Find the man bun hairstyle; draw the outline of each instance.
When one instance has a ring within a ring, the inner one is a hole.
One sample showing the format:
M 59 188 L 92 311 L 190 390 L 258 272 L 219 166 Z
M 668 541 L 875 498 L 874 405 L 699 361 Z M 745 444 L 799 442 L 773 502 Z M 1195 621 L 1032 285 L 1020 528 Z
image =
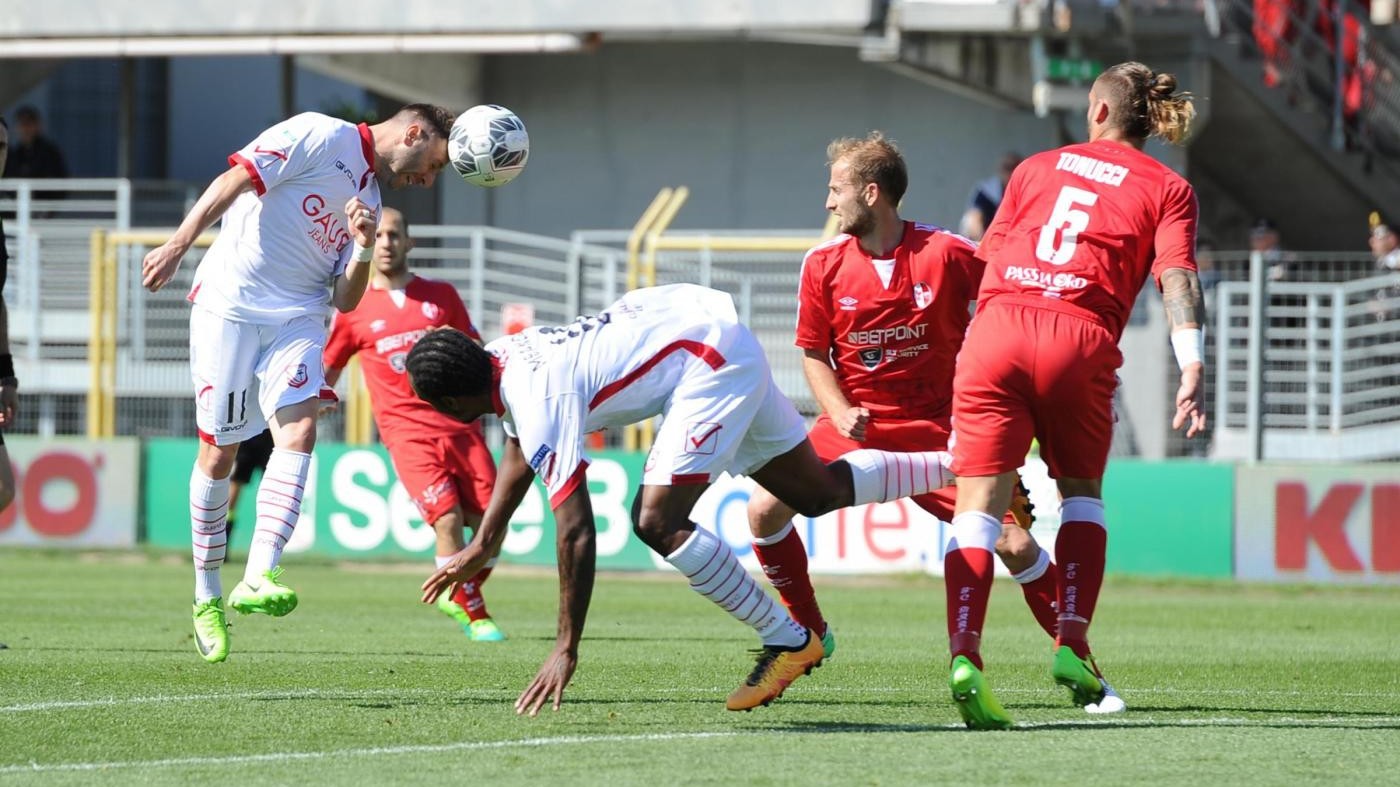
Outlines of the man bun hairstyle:
M 1109 102 L 1111 108 L 1109 124 L 1119 129 L 1127 136 L 1138 139 L 1156 136 L 1171 144 L 1180 144 L 1186 137 L 1195 114 L 1191 94 L 1177 91 L 1177 80 L 1173 74 L 1153 72 L 1147 65 L 1136 62 L 1125 62 L 1108 68 L 1096 80 L 1095 89 L 1099 97 Z
M 887 196 L 893 205 L 898 206 L 908 188 L 908 176 L 905 161 L 896 144 L 879 131 L 872 131 L 864 138 L 839 138 L 830 143 L 827 150 L 827 163 L 829 167 L 840 161 L 846 162 L 858 186 L 873 182 L 879 186 L 881 193 Z
M 444 328 L 424 334 L 410 351 L 405 363 L 412 387 L 422 400 L 433 402 L 448 396 L 473 396 L 488 392 L 491 383 L 493 367 L 490 354 L 464 333 L 455 329 Z

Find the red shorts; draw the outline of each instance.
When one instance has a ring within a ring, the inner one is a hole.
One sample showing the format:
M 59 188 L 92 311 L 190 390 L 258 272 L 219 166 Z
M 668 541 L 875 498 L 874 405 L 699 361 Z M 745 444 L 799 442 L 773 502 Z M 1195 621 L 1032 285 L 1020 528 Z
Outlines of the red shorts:
M 432 433 L 392 442 L 387 446 L 400 480 L 417 507 L 425 522 L 434 523 L 460 503 L 465 513 L 481 515 L 489 502 L 496 475 L 496 466 L 479 428 L 440 433 Z
M 1078 315 L 1066 304 L 1054 309 L 993 301 L 976 314 L 958 357 L 953 396 L 953 471 L 960 476 L 993 476 L 1020 468 L 1034 438 L 1039 440 L 1041 456 L 1053 478 L 1102 479 L 1112 438 L 1112 399 L 1122 358 L 1113 335 L 1088 312 Z
M 808 435 L 820 459 L 826 462 L 834 461 L 847 452 L 863 448 L 893 451 L 928 451 L 945 450 L 949 439 L 949 425 L 947 419 L 895 419 L 874 415 L 867 426 L 865 442 L 858 442 L 841 436 L 832 421 L 826 414 L 821 414 Z M 914 503 L 942 521 L 952 522 L 956 500 L 956 486 L 947 486 L 929 493 L 911 498 Z M 1015 524 L 1014 518 L 1008 513 L 1003 521 L 1007 524 Z

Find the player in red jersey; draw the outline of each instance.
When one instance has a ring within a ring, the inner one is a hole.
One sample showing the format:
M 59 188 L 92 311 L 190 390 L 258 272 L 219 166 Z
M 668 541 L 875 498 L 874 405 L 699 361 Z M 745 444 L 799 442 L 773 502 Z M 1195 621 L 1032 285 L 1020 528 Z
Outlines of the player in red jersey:
M 945 449 L 949 439 L 954 361 L 969 323 L 970 311 L 984 268 L 970 240 L 939 228 L 901 219 L 897 208 L 909 182 L 903 155 L 878 131 L 863 139 L 837 139 L 827 148 L 830 176 L 826 208 L 839 216 L 841 235 L 807 252 L 801 274 L 796 344 L 804 350 L 804 372 L 822 411 L 809 435 L 819 457 L 827 462 L 859 447 L 898 451 Z M 759 487 L 750 499 L 748 513 L 755 554 L 797 622 L 822 634 L 827 657 L 834 651 L 835 639 L 820 610 L 809 578 L 806 550 L 791 520 L 796 512 Z M 999 554 L 1020 585 L 1034 617 L 1052 638 L 1055 634 L 1056 577 L 1049 557 L 1026 531 L 1031 522 L 1024 497 L 1019 502 L 1023 522 L 1007 513 L 996 546 Z M 942 521 L 951 521 L 957 492 L 949 486 L 911 499 Z
M 401 212 L 385 207 L 376 235 L 372 280 L 357 310 L 335 316 L 324 357 L 328 382 L 333 385 L 352 356 L 359 352 L 378 430 L 399 477 L 423 517 L 436 530 L 436 567 L 465 546 L 464 526 L 478 527 L 496 478 L 496 467 L 477 424 L 464 424 L 439 413 L 414 394 L 405 372 L 405 358 L 413 345 L 423 334 L 444 325 L 459 329 L 480 344 L 479 335 L 453 285 L 415 275 L 408 269 L 407 256 L 412 247 L 407 224 Z M 473 641 L 498 641 L 506 638 L 487 611 L 480 589 L 492 570 L 494 559 L 470 580 L 459 585 L 454 593 L 439 596 L 437 607 L 458 621 Z
M 1111 401 L 1122 359 L 1117 344 L 1134 301 L 1150 272 L 1162 292 L 1181 375 L 1172 425 L 1191 437 L 1203 431 L 1203 305 L 1194 256 L 1198 211 L 1193 190 L 1184 179 L 1141 151 L 1149 135 L 1175 143 L 1185 137 L 1193 112 L 1189 96 L 1176 93 L 1176 79 L 1136 62 L 1111 67 L 1097 78 L 1089 92 L 1088 140 L 1027 158 L 1013 175 L 1003 204 L 977 253 L 987 263 L 976 315 L 958 359 L 954 385 L 954 471 L 959 477 L 953 540 L 945 564 L 948 616 L 957 623 L 950 636 L 952 694 L 969 728 L 1006 728 L 1012 721 L 993 696 L 981 671 L 980 638 L 992 578 L 991 553 L 1016 480 L 1015 472 L 1034 437 L 1062 496 L 1061 525 L 1055 549 L 1059 569 L 1058 632 L 1052 673 L 1080 706 L 1093 707 L 1105 695 L 1086 637 L 1105 569 L 1106 528 L 1101 488 L 1112 432 Z

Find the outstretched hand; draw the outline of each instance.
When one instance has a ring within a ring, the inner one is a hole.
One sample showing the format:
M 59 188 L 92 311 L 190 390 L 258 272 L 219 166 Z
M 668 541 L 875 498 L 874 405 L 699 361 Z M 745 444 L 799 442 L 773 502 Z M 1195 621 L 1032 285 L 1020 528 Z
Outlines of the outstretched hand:
M 1180 386 L 1176 395 L 1176 408 L 1172 422 L 1173 431 L 1186 426 L 1186 437 L 1190 438 L 1204 431 L 1206 424 L 1206 416 L 1203 403 L 1202 364 L 1192 364 L 1182 370 Z
M 444 592 L 452 592 L 455 586 L 472 578 L 484 568 L 489 559 L 488 553 L 477 544 L 469 544 L 461 550 L 450 557 L 447 563 L 433 573 L 421 586 L 423 603 L 432 604 Z
M 563 692 L 569 683 L 577 665 L 577 653 L 559 644 L 542 665 L 531 683 L 520 696 L 515 704 L 516 714 L 527 714 L 532 717 L 536 716 L 542 707 L 552 698 L 551 708 L 557 712 L 561 705 Z

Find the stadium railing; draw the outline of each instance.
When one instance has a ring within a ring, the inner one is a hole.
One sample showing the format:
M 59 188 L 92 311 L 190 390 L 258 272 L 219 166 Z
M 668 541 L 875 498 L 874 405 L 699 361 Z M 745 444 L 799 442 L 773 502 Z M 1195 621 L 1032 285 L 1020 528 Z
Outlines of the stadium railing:
M 1219 282 L 1211 299 L 1215 332 L 1210 350 L 1215 392 L 1213 458 L 1254 460 L 1358 461 L 1400 459 L 1400 273 L 1377 275 L 1369 258 L 1310 267 L 1303 273 L 1270 280 L 1271 263 L 1257 253 L 1253 255 L 1253 275 Z
M 82 354 L 86 401 L 82 427 L 71 430 L 95 437 L 118 435 L 173 436 L 190 435 L 194 421 L 188 366 L 188 294 L 193 274 L 213 235 L 204 236 L 180 267 L 171 283 L 155 294 L 140 286 L 140 262 L 145 253 L 169 237 L 171 228 L 106 232 L 100 229 L 91 234 L 88 270 L 80 279 L 89 302 L 81 314 L 86 352 Z M 500 333 L 503 309 L 510 303 L 529 302 L 542 323 L 561 322 L 579 313 L 581 302 L 580 271 L 621 268 L 624 254 L 617 249 L 488 227 L 419 226 L 413 228 L 416 245 L 410 260 L 415 271 L 456 285 L 483 335 L 491 338 Z M 323 425 L 326 432 L 361 442 L 371 439 L 369 409 L 351 370 L 344 408 Z

